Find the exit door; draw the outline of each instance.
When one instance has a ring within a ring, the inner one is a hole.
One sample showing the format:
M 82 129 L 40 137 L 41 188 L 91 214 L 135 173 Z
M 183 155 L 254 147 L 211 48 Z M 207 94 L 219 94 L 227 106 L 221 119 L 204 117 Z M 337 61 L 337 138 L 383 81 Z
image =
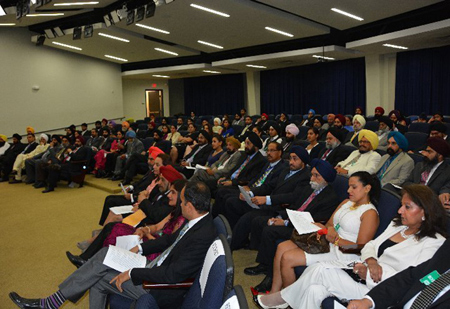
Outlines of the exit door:
M 146 90 L 146 116 L 149 118 L 150 114 L 154 114 L 156 118 L 157 117 L 162 117 L 164 113 L 163 110 L 163 91 L 159 89 L 153 89 L 151 90 Z

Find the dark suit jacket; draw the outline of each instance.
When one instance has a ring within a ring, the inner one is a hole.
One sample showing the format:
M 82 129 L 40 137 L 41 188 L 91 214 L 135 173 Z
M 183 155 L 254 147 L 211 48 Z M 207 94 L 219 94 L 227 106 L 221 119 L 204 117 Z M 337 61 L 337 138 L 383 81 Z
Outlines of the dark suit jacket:
M 275 185 L 276 186 L 264 186 L 257 188 L 251 190 L 255 196 L 264 196 L 269 195 L 271 200 L 271 208 L 277 205 L 288 204 L 293 204 L 300 194 L 302 190 L 309 185 L 310 176 L 310 172 L 308 168 L 305 168 L 292 176 L 285 180 L 286 174 L 287 176 L 290 171 L 289 167 L 285 167 L 279 176 Z
M 29 144 L 29 147 L 27 148 L 28 145 L 27 145 L 25 146 L 25 150 L 24 154 L 27 154 L 31 152 L 36 148 L 38 144 L 36 142 L 32 142 L 34 143 Z
M 4 156 L 13 157 L 15 158 L 19 154 L 25 149 L 26 145 L 20 142 L 16 144 L 12 143 L 9 145 L 11 145 L 10 148 L 7 149 L 4 155 Z
M 427 185 L 429 187 L 438 195 L 444 193 L 450 193 L 450 166 L 444 161 L 436 170 L 433 174 Z M 420 184 L 421 174 L 424 170 L 424 162 L 419 162 L 421 163 L 416 164 L 412 172 L 406 181 L 402 186 L 402 187 L 409 184 Z
M 173 209 L 169 204 L 167 193 L 162 194 L 160 193 L 158 194 L 151 194 L 151 197 L 142 201 L 139 205 L 139 208 L 146 214 L 146 218 L 142 221 L 140 225 L 145 225 L 150 224 L 148 225 L 156 224 L 163 220 L 168 214 L 170 214 Z M 155 189 L 159 192 L 159 189 L 156 187 Z M 153 193 L 156 191 L 154 190 L 151 192 Z
M 153 172 L 152 171 L 148 171 L 143 177 L 136 182 L 132 184 L 133 186 L 133 194 L 136 200 L 139 193 L 147 188 L 151 183 L 155 177 Z
M 394 306 L 391 308 L 401 308 L 417 294 L 424 289 L 425 285 L 420 282 L 420 279 L 435 270 L 442 275 L 450 268 L 450 261 L 449 257 L 450 249 L 450 239 L 447 239 L 431 259 L 415 267 L 410 267 L 384 281 L 372 289 L 368 294 L 372 298 L 375 303 L 376 308 L 387 308 L 390 306 Z M 434 302 L 429 308 L 449 308 L 450 296 L 450 291 L 449 291 Z
M 246 185 L 259 174 L 261 170 L 267 162 L 266 158 L 258 151 L 254 156 L 248 163 L 240 173 L 238 177 L 232 181 L 232 185 L 236 186 L 239 185 Z M 226 178 L 229 179 L 237 169 L 241 168 L 240 167 L 247 158 L 247 156 L 244 152 L 243 154 L 233 170 L 232 169 Z
M 315 222 L 324 222 L 328 221 L 332 214 L 339 204 L 339 200 L 332 186 L 329 185 L 321 191 L 319 195 L 318 195 L 313 199 L 305 210 L 305 211 L 310 212 Z M 308 188 L 304 188 L 302 196 L 297 199 L 297 203 L 290 206 L 289 209 L 295 210 L 299 209 L 312 193 L 313 191 L 309 185 Z M 287 213 L 285 211 L 280 213 L 283 219 L 287 219 Z
M 251 190 L 256 196 L 267 195 L 275 188 L 278 182 L 279 177 L 282 171 L 287 167 L 287 163 L 284 160 L 280 159 L 280 161 L 274 166 L 272 170 L 266 178 L 263 184 L 258 187 L 254 187 L 256 183 L 263 175 L 271 163 L 267 162 L 257 175 L 250 181 L 250 186 Z M 259 194 L 255 194 L 256 191 Z
M 209 214 L 189 229 L 186 233 L 171 251 L 164 261 L 161 266 L 150 268 L 136 268 L 131 271 L 131 279 L 135 285 L 141 284 L 145 280 L 154 282 L 169 283 L 174 283 L 183 281 L 189 278 L 195 278 L 201 268 L 208 249 L 216 237 L 217 233 L 213 221 L 212 216 Z M 180 228 L 173 234 L 167 234 L 155 240 L 142 243 L 143 255 L 147 255 L 153 253 L 162 252 L 173 244 L 182 228 Z
M 192 167 L 194 167 L 198 164 L 201 165 L 205 165 L 210 154 L 212 150 L 212 146 L 209 144 L 203 148 L 195 155 L 193 160 L 191 164 Z M 187 156 L 182 159 L 186 160 L 193 156 L 193 155 L 197 150 L 199 148 L 199 144 L 197 144 Z
M 344 149 L 343 144 L 341 144 L 337 147 L 327 156 L 326 161 L 328 161 L 332 166 L 336 166 L 339 162 L 344 160 L 348 157 L 351 152 Z M 318 158 L 321 159 L 327 149 L 323 148 L 318 154 Z

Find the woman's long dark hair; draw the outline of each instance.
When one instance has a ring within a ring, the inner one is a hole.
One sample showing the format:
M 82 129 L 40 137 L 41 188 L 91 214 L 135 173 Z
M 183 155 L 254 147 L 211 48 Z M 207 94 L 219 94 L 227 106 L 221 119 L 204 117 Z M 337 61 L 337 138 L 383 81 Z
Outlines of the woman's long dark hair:
M 369 199 L 372 204 L 377 207 L 378 206 L 379 198 L 381 190 L 381 187 L 379 179 L 374 175 L 370 175 L 369 173 L 364 171 L 359 171 L 361 172 L 356 172 L 351 175 L 350 177 L 357 177 L 361 183 L 365 186 L 369 185 L 371 186 L 371 190 L 369 192 Z
M 180 197 L 182 189 L 184 188 L 187 182 L 187 180 L 185 179 L 179 179 L 177 180 L 176 180 L 171 184 L 177 192 L 177 202 L 175 208 L 171 213 L 171 219 L 169 220 L 175 220 L 182 214 L 181 207 L 181 199 Z

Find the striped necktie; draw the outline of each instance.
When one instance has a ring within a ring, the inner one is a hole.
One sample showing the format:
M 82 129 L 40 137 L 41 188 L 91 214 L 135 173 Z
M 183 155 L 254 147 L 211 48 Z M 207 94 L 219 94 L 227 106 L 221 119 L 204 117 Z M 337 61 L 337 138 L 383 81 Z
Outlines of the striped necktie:
M 261 176 L 255 183 L 254 186 L 258 187 L 263 184 L 270 172 L 272 171 L 273 167 L 274 166 L 269 165 L 269 166 L 266 170 Z
M 156 258 L 147 265 L 146 268 L 153 268 L 155 265 L 159 267 L 164 261 L 182 237 L 188 228 L 189 224 L 188 222 L 181 230 L 178 236 L 172 245 L 169 247 L 164 251 Z
M 326 160 L 326 159 L 328 155 L 331 151 L 333 149 L 327 149 L 326 151 L 321 158 L 321 160 Z
M 421 184 L 425 185 L 430 174 L 430 171 L 427 171 L 427 170 L 421 173 L 420 185 Z
M 411 306 L 411 309 L 423 309 L 428 308 L 432 304 L 439 293 L 446 287 L 450 285 L 450 272 L 447 272 L 439 277 L 439 278 L 426 287 L 416 298 Z
M 314 198 L 315 198 L 316 194 L 314 191 L 309 197 L 297 211 L 304 211 Z
M 243 170 L 250 160 L 250 156 L 248 156 L 246 160 L 244 162 L 239 168 L 237 171 L 237 174 L 236 172 L 232 175 L 231 179 L 235 179 L 238 178 L 238 177 L 242 170 Z

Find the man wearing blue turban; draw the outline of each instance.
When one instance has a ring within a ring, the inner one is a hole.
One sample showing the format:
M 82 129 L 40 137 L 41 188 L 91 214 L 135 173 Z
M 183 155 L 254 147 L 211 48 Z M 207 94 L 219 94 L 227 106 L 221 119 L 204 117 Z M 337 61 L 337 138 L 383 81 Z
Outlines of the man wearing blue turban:
M 388 184 L 398 185 L 399 186 L 405 182 L 414 168 L 414 160 L 407 154 L 408 146 L 409 146 L 408 141 L 402 133 L 396 131 L 392 131 L 388 134 L 387 149 L 387 154 L 381 157 L 381 159 L 376 170 L 376 174 L 381 182 L 381 186 Z

